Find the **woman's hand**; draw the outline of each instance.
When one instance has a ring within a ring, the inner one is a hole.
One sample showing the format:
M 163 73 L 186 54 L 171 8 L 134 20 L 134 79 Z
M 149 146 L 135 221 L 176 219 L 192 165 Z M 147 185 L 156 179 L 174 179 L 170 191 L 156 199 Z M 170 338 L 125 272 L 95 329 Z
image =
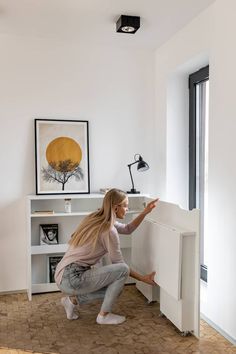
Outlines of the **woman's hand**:
M 155 281 L 154 282 L 154 277 L 156 273 L 155 271 L 151 273 L 146 275 L 142 276 L 142 282 L 146 283 L 150 285 L 157 285 Z
M 139 281 L 146 283 L 150 285 L 157 285 L 154 280 L 154 277 L 156 273 L 154 270 L 152 273 L 144 275 L 140 275 L 142 274 L 136 272 L 131 269 L 130 270 L 130 276 Z
M 156 203 L 158 202 L 159 198 L 157 198 L 148 203 L 144 209 L 134 220 L 129 223 L 130 233 L 132 232 L 139 226 L 146 216 L 148 214 L 156 207 Z
M 148 203 L 143 211 L 144 214 L 146 215 L 152 211 L 156 206 L 157 201 L 158 203 L 159 198 L 156 199 Z

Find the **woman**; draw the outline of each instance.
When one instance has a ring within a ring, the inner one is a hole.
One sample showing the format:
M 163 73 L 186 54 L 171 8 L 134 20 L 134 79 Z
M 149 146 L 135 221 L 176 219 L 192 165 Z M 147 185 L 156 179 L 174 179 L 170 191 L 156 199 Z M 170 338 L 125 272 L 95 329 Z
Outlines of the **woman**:
M 141 213 L 132 221 L 127 225 L 116 222 L 116 218 L 123 219 L 128 209 L 128 198 L 123 191 L 116 189 L 111 189 L 105 195 L 101 209 L 85 217 L 77 229 L 73 234 L 69 242 L 69 247 L 62 260 L 58 263 L 55 275 L 55 280 L 60 290 L 70 296 L 62 298 L 62 303 L 66 312 L 67 318 L 71 320 L 79 318 L 74 311 L 77 304 L 82 304 L 97 299 L 104 299 L 101 308 L 96 320 L 100 324 L 118 324 L 125 321 L 125 317 L 117 315 L 112 313 L 112 307 L 123 288 L 126 280 L 129 275 L 138 280 L 153 285 L 155 284 L 154 279 L 155 272 L 143 276 L 131 270 L 124 262 L 120 248 L 118 232 L 121 234 L 130 234 L 136 229 L 146 216 L 156 205 L 157 199 L 149 203 Z M 112 264 L 99 267 L 92 267 L 108 252 Z

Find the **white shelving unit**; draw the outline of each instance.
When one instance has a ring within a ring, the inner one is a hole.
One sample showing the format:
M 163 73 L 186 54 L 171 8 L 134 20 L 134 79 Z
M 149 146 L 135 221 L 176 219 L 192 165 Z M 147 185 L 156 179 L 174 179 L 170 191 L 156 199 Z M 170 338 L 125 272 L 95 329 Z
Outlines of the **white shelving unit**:
M 27 197 L 27 212 L 28 246 L 28 297 L 31 301 L 33 293 L 40 293 L 53 291 L 57 291 L 58 289 L 55 283 L 50 283 L 49 278 L 49 266 L 48 262 L 49 256 L 62 256 L 68 248 L 68 240 L 80 222 L 85 216 L 101 207 L 104 194 L 82 194 L 80 195 L 31 195 Z M 39 230 L 41 224 L 58 224 L 59 232 L 59 243 L 51 245 L 40 245 Z M 143 210 L 146 195 L 138 194 L 136 195 L 129 195 L 129 210 L 124 221 L 126 223 L 132 219 L 133 215 Z M 132 236 L 126 235 L 120 235 L 121 248 L 125 260 L 127 264 L 131 264 L 131 252 Z M 64 213 L 64 199 L 71 199 L 72 209 L 72 213 Z M 37 211 L 46 211 L 53 210 L 53 214 L 40 213 Z M 134 282 L 130 278 L 127 282 Z

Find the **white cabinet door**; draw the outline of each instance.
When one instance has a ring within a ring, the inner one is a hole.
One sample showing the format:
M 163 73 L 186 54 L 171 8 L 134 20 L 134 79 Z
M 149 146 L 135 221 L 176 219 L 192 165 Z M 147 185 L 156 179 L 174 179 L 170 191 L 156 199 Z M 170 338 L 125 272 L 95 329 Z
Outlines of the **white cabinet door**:
M 132 264 L 134 268 L 141 271 L 141 273 L 149 273 L 156 270 L 155 282 L 168 293 L 177 300 L 179 300 L 181 295 L 181 273 L 182 243 L 182 239 L 181 235 L 178 231 L 148 220 L 144 220 L 140 226 L 133 234 L 132 251 Z

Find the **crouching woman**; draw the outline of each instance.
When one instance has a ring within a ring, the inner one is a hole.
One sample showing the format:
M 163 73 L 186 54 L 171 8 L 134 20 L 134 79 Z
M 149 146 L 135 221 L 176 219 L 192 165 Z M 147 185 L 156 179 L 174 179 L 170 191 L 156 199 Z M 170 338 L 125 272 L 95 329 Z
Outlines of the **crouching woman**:
M 156 205 L 157 199 L 149 203 L 139 215 L 128 224 L 123 224 L 116 221 L 116 219 L 123 219 L 128 209 L 128 197 L 123 191 L 116 189 L 111 189 L 105 194 L 101 209 L 85 217 L 73 234 L 69 242 L 69 247 L 62 260 L 58 263 L 55 274 L 55 280 L 59 289 L 68 296 L 62 298 L 61 302 L 65 309 L 67 318 L 71 320 L 79 318 L 75 311 L 76 305 L 80 305 L 98 299 L 102 299 L 102 305 L 96 320 L 98 324 L 119 324 L 125 321 L 125 317 L 112 313 L 112 308 L 116 300 L 121 293 L 128 276 L 152 285 L 155 285 L 154 278 L 155 272 L 146 275 L 142 275 L 131 270 L 128 265 L 124 262 L 121 251 L 118 233 L 123 234 L 130 234 L 138 227 L 145 217 Z M 106 254 L 108 254 L 112 264 L 97 267 L 92 267 Z

